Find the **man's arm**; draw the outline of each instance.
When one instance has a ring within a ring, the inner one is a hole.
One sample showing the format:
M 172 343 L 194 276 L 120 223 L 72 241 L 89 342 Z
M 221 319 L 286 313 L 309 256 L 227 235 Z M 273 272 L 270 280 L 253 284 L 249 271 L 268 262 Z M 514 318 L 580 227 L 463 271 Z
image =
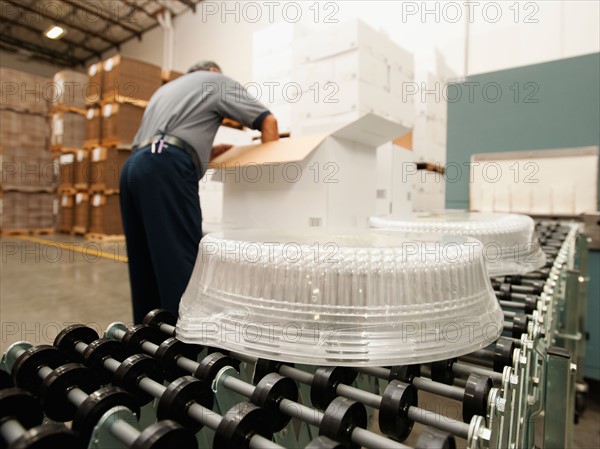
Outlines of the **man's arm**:
M 279 134 L 277 120 L 273 114 L 268 114 L 263 120 L 260 127 L 261 135 L 261 139 L 262 143 L 279 140 Z

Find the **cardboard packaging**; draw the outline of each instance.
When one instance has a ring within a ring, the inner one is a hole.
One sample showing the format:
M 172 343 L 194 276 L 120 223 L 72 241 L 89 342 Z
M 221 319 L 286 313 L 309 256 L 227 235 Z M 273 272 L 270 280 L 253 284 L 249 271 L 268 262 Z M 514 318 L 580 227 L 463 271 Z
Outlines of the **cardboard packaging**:
M 376 148 L 398 136 L 406 134 L 410 129 L 369 113 L 356 121 L 330 134 L 321 134 L 233 148 L 214 160 L 215 178 L 224 183 L 223 223 L 247 227 L 280 227 L 295 228 L 307 226 L 367 227 L 367 218 L 375 213 L 375 201 L 377 169 Z
M 73 185 L 76 190 L 86 190 L 89 186 L 89 179 L 91 174 L 90 159 L 90 151 L 83 149 L 75 151 L 75 155 L 73 169 Z
M 90 221 L 89 232 L 106 235 L 123 235 L 119 195 L 115 194 L 106 195 L 102 193 L 94 193 L 90 199 Z
M 84 147 L 88 149 L 99 145 L 101 140 L 101 125 L 102 111 L 99 106 L 92 106 L 87 109 L 86 114 L 86 121 L 85 136 Z
M 103 68 L 102 101 L 119 102 L 121 97 L 138 99 L 148 101 L 155 91 L 162 86 L 161 69 L 154 65 L 133 59 L 116 55 L 104 61 Z
M 89 198 L 89 194 L 86 192 L 77 192 L 74 196 L 74 210 L 73 227 L 72 231 L 77 234 L 84 234 L 87 232 L 89 225 L 90 207 Z
M 1 199 L 2 221 L 1 226 L 2 230 L 28 230 L 39 229 L 50 230 L 54 228 L 54 203 L 55 195 L 50 191 L 33 191 L 3 190 Z
M 89 173 L 90 191 L 95 192 L 103 191 L 106 192 L 115 192 L 119 190 L 119 180 L 122 169 L 127 159 L 131 154 L 131 150 L 122 148 L 112 148 L 98 147 L 90 152 L 90 162 Z
M 63 70 L 56 73 L 53 78 L 53 92 L 51 100 L 54 105 L 62 105 L 77 108 L 84 108 L 88 99 L 86 99 L 89 79 L 86 73 L 79 72 L 72 70 Z M 93 90 L 91 93 L 94 94 Z
M 161 74 L 162 83 L 165 84 L 178 78 L 184 75 L 184 73 L 173 70 L 163 70 L 162 69 Z
M 64 148 L 75 149 L 83 148 L 85 139 L 86 123 L 86 117 L 78 113 L 65 111 L 66 112 L 53 112 L 51 115 L 51 137 L 50 141 L 52 146 L 59 146 Z
M 2 108 L 9 108 L 16 111 L 45 115 L 48 111 L 52 95 L 51 80 L 48 78 L 42 77 L 17 70 L 4 67 L 0 67 L 0 96 Z
M 59 209 L 57 225 L 57 231 L 65 233 L 70 233 L 72 229 L 74 221 L 74 197 L 75 195 L 71 192 L 66 192 L 59 195 Z
M 60 155 L 58 159 L 59 167 L 59 176 L 58 185 L 59 189 L 64 190 L 72 190 L 74 187 L 74 167 L 75 155 L 73 152 L 69 152 Z
M 103 62 L 98 62 L 89 66 L 87 71 L 88 75 L 88 84 L 85 93 L 85 101 L 86 105 L 92 105 L 99 104 L 102 98 L 103 74 Z
M 107 146 L 128 145 L 132 144 L 142 119 L 144 111 L 145 110 L 141 107 L 127 103 L 109 103 L 102 106 L 102 131 L 101 144 Z
M 10 148 L 21 149 L 26 154 L 37 156 L 39 152 L 46 152 L 49 140 L 50 130 L 47 117 L 36 114 L 31 114 L 24 112 L 17 112 L 10 110 L 0 110 L 0 145 L 3 145 L 5 153 Z

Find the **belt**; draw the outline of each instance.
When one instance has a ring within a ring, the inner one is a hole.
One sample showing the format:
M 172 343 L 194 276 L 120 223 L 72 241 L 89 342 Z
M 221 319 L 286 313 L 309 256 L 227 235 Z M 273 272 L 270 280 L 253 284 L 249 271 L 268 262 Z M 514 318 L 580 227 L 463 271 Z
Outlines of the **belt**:
M 164 144 L 172 146 L 184 151 L 189 154 L 199 171 L 201 167 L 199 158 L 196 152 L 193 147 L 192 147 L 183 140 L 175 136 L 171 135 L 164 135 L 158 134 L 134 147 L 133 148 L 134 151 L 140 148 L 151 145 L 154 146 L 162 140 Z

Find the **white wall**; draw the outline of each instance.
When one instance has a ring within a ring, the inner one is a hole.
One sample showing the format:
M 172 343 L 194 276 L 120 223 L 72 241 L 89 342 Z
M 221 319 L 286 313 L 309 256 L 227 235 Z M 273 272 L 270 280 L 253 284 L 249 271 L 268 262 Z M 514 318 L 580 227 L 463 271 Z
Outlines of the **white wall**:
M 226 73 L 244 83 L 251 80 L 252 33 L 261 28 L 293 17 L 295 5 L 300 5 L 303 11 L 299 22 L 308 27 L 326 27 L 325 16 L 340 21 L 358 17 L 374 28 L 383 32 L 404 48 L 415 53 L 416 79 L 425 79 L 424 73 L 435 69 L 435 48 L 439 49 L 452 72 L 464 76 L 466 24 L 468 8 L 465 1 L 446 2 L 339 1 L 319 3 L 319 20 L 315 21 L 315 2 L 277 2 L 269 18 L 269 7 L 262 2 L 224 2 L 207 0 L 199 5 L 196 15 L 189 11 L 174 20 L 175 36 L 174 69 L 184 71 L 199 59 L 214 59 L 221 64 Z M 494 2 L 482 1 L 470 8 L 472 12 L 469 28 L 468 74 L 475 74 L 564 58 L 600 51 L 599 34 L 599 1 L 552 0 L 531 2 Z M 142 42 L 132 41 L 123 46 L 121 53 L 161 65 L 162 59 L 162 30 L 156 29 L 144 35 Z M 494 23 L 495 12 L 499 7 L 501 18 Z M 260 11 L 261 17 L 255 21 L 254 11 Z

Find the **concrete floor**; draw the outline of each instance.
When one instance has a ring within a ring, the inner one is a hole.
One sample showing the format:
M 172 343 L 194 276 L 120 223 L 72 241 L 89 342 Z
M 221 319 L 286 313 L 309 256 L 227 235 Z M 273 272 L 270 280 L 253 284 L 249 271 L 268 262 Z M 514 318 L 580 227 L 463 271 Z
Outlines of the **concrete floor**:
M 70 324 L 83 323 L 94 328 L 100 333 L 110 322 L 119 321 L 130 323 L 132 318 L 127 267 L 124 261 L 126 254 L 124 243 L 111 243 L 101 244 L 70 236 L 57 235 L 51 236 L 16 238 L 0 238 L 2 250 L 2 262 L 0 266 L 0 306 L 1 332 L 0 351 L 4 352 L 7 347 L 15 341 L 26 340 L 34 344 L 51 344 L 59 331 Z M 592 382 L 587 403 L 587 410 L 575 428 L 573 449 L 600 449 L 600 384 Z M 460 418 L 460 405 L 454 401 L 442 400 L 437 396 L 420 394 L 420 406 L 425 409 L 444 413 L 448 416 Z M 458 447 L 464 447 L 464 441 L 458 440 Z M 413 435 L 406 443 L 413 443 Z

